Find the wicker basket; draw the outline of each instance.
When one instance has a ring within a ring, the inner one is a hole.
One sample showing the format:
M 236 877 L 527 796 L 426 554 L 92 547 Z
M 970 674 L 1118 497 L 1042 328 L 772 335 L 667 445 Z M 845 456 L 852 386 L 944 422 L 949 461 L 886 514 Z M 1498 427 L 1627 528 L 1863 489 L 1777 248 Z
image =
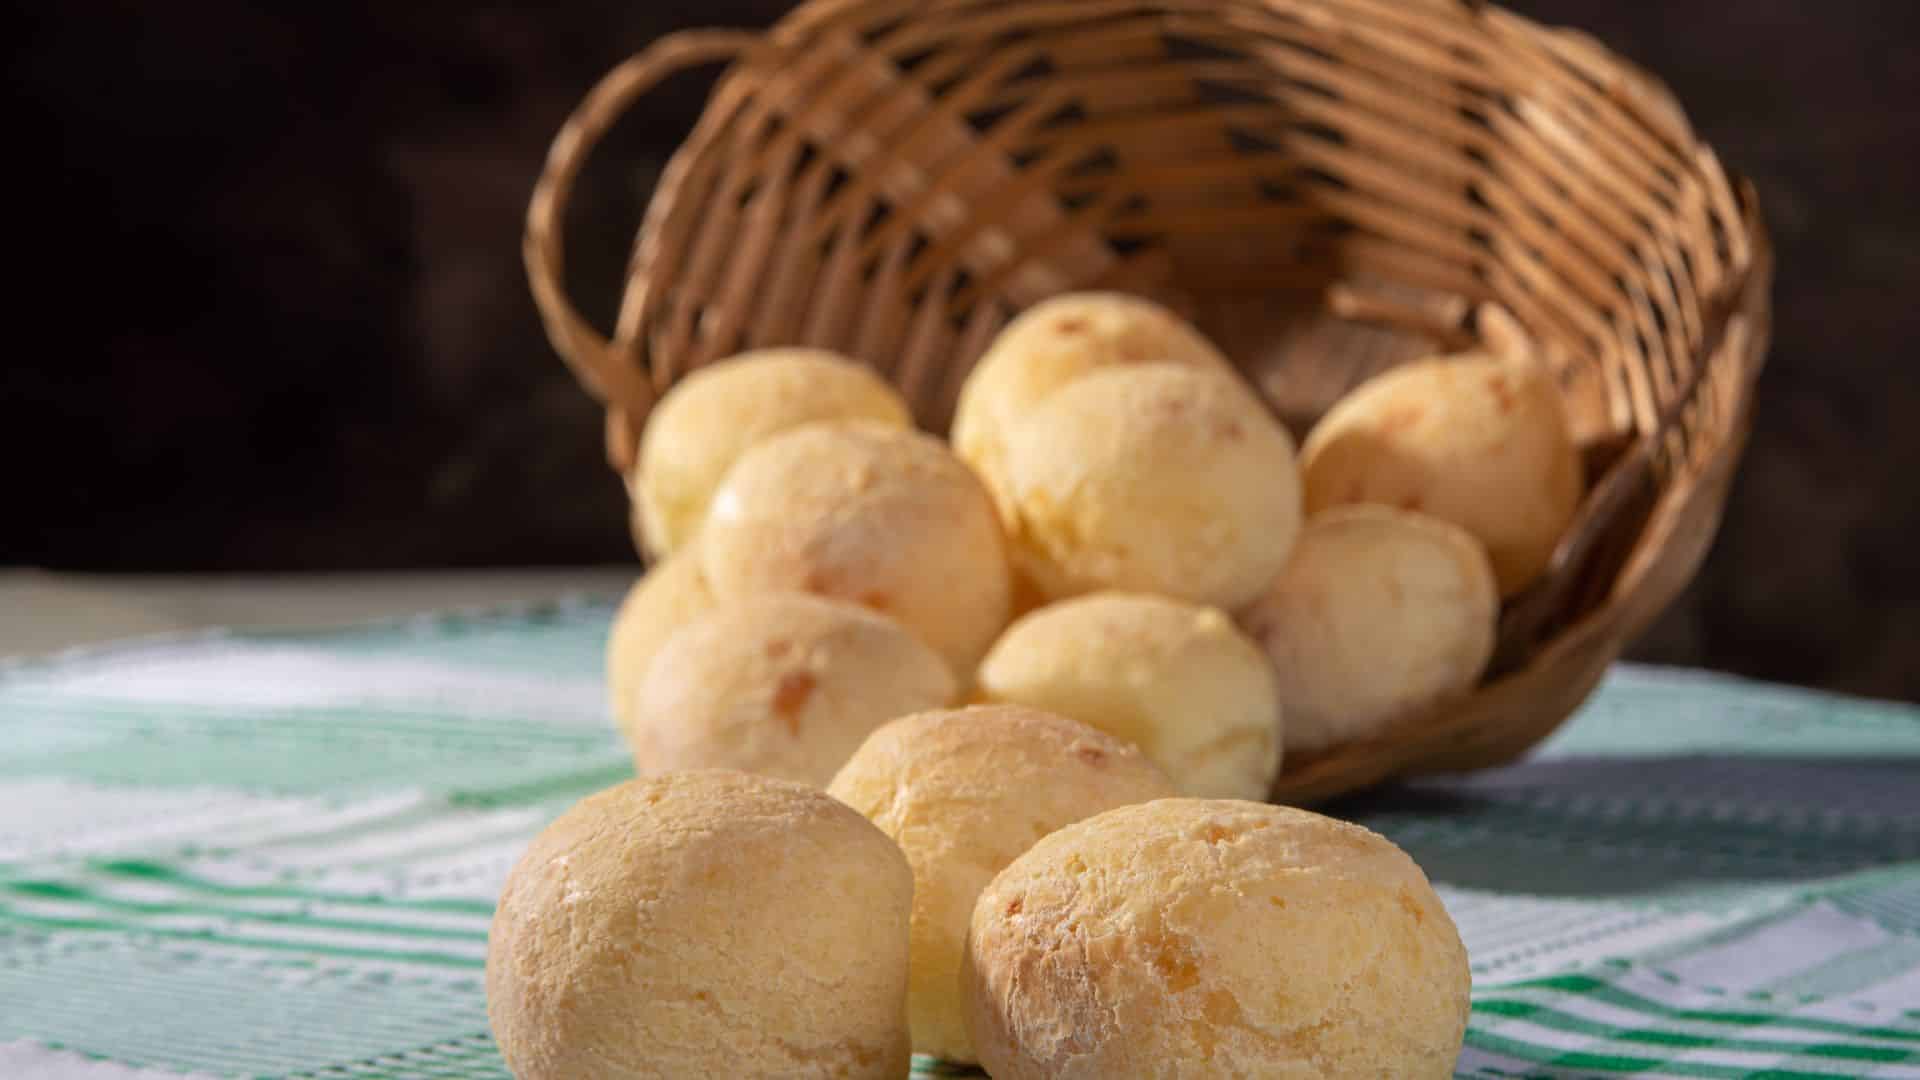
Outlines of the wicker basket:
M 1578 33 L 1545 28 L 1489 4 L 1447 0 L 811 0 L 765 35 L 714 31 L 670 36 L 607 75 L 560 132 L 530 209 L 525 256 L 551 339 L 587 388 L 609 406 L 609 458 L 624 474 L 650 403 L 685 372 L 748 347 L 812 343 L 870 362 L 902 388 L 925 426 L 942 431 L 970 366 L 1013 313 L 1060 291 L 1099 287 L 1148 294 L 1190 317 L 1233 355 L 1297 435 L 1341 394 L 1381 369 L 1441 347 L 1475 345 L 1542 358 L 1557 375 L 1595 477 L 1591 497 L 1545 579 L 1506 610 L 1496 668 L 1475 694 L 1402 723 L 1386 738 L 1289 762 L 1276 797 L 1309 802 L 1413 772 L 1480 768 L 1509 760 L 1553 731 L 1698 569 L 1716 528 L 1745 436 L 1769 327 L 1770 252 L 1750 184 L 1729 176 L 1661 85 Z M 699 123 L 662 178 L 639 238 L 613 340 L 584 322 L 564 295 L 561 223 L 570 186 L 594 142 L 637 98 L 672 71 L 731 60 Z

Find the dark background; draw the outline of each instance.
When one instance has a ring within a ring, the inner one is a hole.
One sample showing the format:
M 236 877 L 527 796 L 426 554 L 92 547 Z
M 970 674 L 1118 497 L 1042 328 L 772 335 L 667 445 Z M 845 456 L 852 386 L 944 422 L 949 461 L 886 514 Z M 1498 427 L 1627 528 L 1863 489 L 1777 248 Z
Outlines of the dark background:
M 74 0 L 13 13 L 7 85 L 21 108 L 13 131 L 15 264 L 29 282 L 10 290 L 16 329 L 0 371 L 1 563 L 113 571 L 280 570 L 629 562 L 622 491 L 601 461 L 600 416 L 542 340 L 517 258 L 522 212 L 543 151 L 566 113 L 599 74 L 661 32 L 690 25 L 764 25 L 787 5 L 766 0 L 537 6 L 339 1 L 315 6 Z M 1780 248 L 1776 342 L 1753 446 L 1720 542 L 1700 582 L 1643 645 L 1640 656 L 1920 701 L 1920 388 L 1913 352 L 1920 279 L 1920 6 L 1904 1 L 1532 0 L 1520 11 L 1588 29 L 1671 81 L 1709 141 L 1758 184 Z M 611 141 L 575 202 L 572 265 L 589 313 L 605 317 L 652 177 L 699 111 L 702 78 L 674 81 Z

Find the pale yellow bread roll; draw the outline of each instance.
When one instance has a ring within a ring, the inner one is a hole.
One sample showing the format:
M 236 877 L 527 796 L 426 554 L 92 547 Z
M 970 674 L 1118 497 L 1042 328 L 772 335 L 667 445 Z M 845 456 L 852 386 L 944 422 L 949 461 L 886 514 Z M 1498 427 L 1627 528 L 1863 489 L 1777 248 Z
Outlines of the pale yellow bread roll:
M 715 498 L 700 547 L 708 579 L 720 600 L 777 591 L 804 591 L 857 603 L 895 618 L 941 654 L 958 674 L 969 672 L 1009 619 L 1011 579 L 1004 538 L 990 501 L 976 477 L 937 440 L 921 433 L 862 423 L 809 425 L 771 438 L 744 454 Z
M 1282 568 L 1301 522 L 1301 493 L 1291 437 L 1239 384 L 1219 373 L 1163 365 L 1095 370 L 1054 394 L 1009 436 L 1005 466 L 1013 508 L 1012 549 L 1020 568 L 1048 596 L 1055 599 L 1109 588 L 1157 593 L 1234 610 L 1256 597 Z
M 665 643 L 636 690 L 628 735 L 642 776 L 700 768 L 730 768 L 824 787 L 874 729 L 901 716 L 952 705 L 959 687 L 943 659 L 892 620 L 857 606 L 788 592 L 731 600 L 679 631 Z
M 748 353 L 691 371 L 660 400 L 643 432 L 630 487 L 647 549 L 658 556 L 679 549 L 697 532 L 705 518 L 710 498 L 740 455 L 769 436 L 815 421 L 867 420 L 905 429 L 913 424 L 905 402 L 877 373 L 833 352 L 804 348 L 775 348 Z
M 1396 368 L 1368 382 L 1334 407 L 1307 438 L 1301 460 L 1309 515 L 1340 505 L 1371 502 L 1432 515 L 1464 528 L 1486 546 L 1504 597 L 1515 596 L 1542 573 L 1578 510 L 1583 492 L 1582 466 L 1561 398 L 1547 375 L 1519 363 L 1475 355 L 1429 360 Z
M 539 835 L 508 877 L 489 935 L 486 980 L 489 1020 L 507 1064 L 518 1080 L 853 1077 L 898 1080 L 910 1065 L 904 1009 L 913 875 L 898 847 L 861 816 L 814 788 L 735 772 L 709 771 L 629 782 L 582 800 Z
M 610 707 L 617 726 L 625 733 L 631 730 L 635 690 L 661 646 L 682 627 L 710 611 L 714 602 L 697 555 L 687 552 L 654 566 L 631 588 L 612 620 L 606 650 L 606 673 Z
M 963 977 L 968 1026 L 983 1065 L 996 1080 L 1107 1080 L 1120 1077 L 1254 1077 L 1295 1080 L 1359 1077 L 1436 1080 L 1450 1076 L 1461 1047 L 1469 1006 L 1469 960 L 1453 923 L 1418 866 L 1392 843 L 1362 828 L 1294 809 L 1242 802 L 1167 800 L 1115 810 L 1056 831 L 1014 862 L 984 890 L 974 909 Z
M 1463 695 L 1477 685 L 1494 651 L 1500 607 L 1497 583 L 1484 549 L 1468 532 L 1439 519 L 1380 506 L 1360 505 L 1338 508 L 1311 519 L 1285 570 L 1264 596 L 1242 614 L 1242 623 L 1274 663 L 1285 722 L 1285 751 L 1312 751 L 1381 734 L 1396 720 L 1435 703 Z
M 998 641 L 978 671 L 978 693 L 986 701 L 1024 705 L 1059 713 L 1139 746 L 1174 782 L 1182 794 L 1211 797 L 1264 798 L 1281 765 L 1283 718 L 1268 658 L 1222 611 L 1157 596 L 1109 592 L 1061 602 L 1021 619 Z
M 975 898 L 993 875 L 1053 829 L 1114 807 L 1169 796 L 1173 786 L 1137 749 L 1077 723 L 1045 712 L 1015 707 L 986 707 L 913 716 L 880 728 L 843 768 L 828 791 L 864 814 L 901 845 L 915 873 L 909 1011 L 915 1051 L 956 1063 L 976 1060 L 966 1036 L 959 998 L 960 959 Z
M 1073 293 L 1047 300 L 1020 315 L 1002 331 L 968 377 L 958 402 L 951 435 L 956 452 L 978 471 L 1004 510 L 1012 508 L 1005 497 L 1005 445 L 1009 431 L 1027 418 L 1051 394 L 1088 373 L 1101 368 L 1150 364 L 1172 364 L 1232 373 L 1231 363 L 1211 342 L 1173 313 L 1150 301 L 1123 293 Z

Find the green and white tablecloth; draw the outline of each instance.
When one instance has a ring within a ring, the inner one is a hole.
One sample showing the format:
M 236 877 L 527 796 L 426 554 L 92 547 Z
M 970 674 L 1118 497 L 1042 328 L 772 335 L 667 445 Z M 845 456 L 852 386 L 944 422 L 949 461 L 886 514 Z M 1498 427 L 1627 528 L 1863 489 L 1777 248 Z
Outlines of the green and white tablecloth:
M 113 648 L 0 668 L 0 1073 L 132 1076 L 131 1067 L 231 1076 L 438 1078 L 506 1076 L 487 1031 L 481 977 L 494 890 L 531 835 L 576 798 L 628 776 L 627 758 L 606 719 L 599 671 L 609 607 L 582 601 L 519 613 L 440 616 L 321 636 L 212 636 Z M 1477 991 L 1461 1076 L 1920 1077 L 1920 712 L 1684 674 L 1622 668 L 1580 718 L 1526 765 L 1468 778 L 1425 782 L 1337 807 L 1407 846 L 1440 886 L 1473 954 Z

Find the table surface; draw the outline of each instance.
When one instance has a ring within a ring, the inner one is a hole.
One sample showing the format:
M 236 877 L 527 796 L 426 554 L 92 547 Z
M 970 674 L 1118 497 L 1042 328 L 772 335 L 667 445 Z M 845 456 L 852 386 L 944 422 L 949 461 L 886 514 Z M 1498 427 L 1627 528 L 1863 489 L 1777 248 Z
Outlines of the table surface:
M 639 574 L 638 566 L 589 568 L 369 573 L 326 575 L 98 575 L 57 573 L 30 569 L 0 569 L 0 656 L 35 655 L 122 638 L 212 628 L 294 630 L 325 629 L 414 612 L 471 607 L 511 607 L 569 593 L 616 596 Z
M 631 775 L 631 757 L 607 719 L 601 670 L 611 604 L 630 572 L 327 580 L 107 581 L 14 574 L 0 590 L 6 649 L 50 654 L 0 663 L 0 1074 L 127 1077 L 126 1068 L 159 1068 L 210 1076 L 507 1080 L 488 1033 L 481 977 L 488 920 L 501 880 L 535 832 L 579 798 Z M 1920 1077 L 1920 710 L 1680 672 L 1621 667 L 1575 720 L 1524 764 L 1471 776 L 1424 779 L 1327 808 L 1387 834 L 1428 870 L 1467 942 L 1475 971 L 1474 1006 L 1460 1077 Z M 163 638 L 48 653 L 129 630 L 162 631 Z M 257 627 L 192 632 L 213 622 Z

